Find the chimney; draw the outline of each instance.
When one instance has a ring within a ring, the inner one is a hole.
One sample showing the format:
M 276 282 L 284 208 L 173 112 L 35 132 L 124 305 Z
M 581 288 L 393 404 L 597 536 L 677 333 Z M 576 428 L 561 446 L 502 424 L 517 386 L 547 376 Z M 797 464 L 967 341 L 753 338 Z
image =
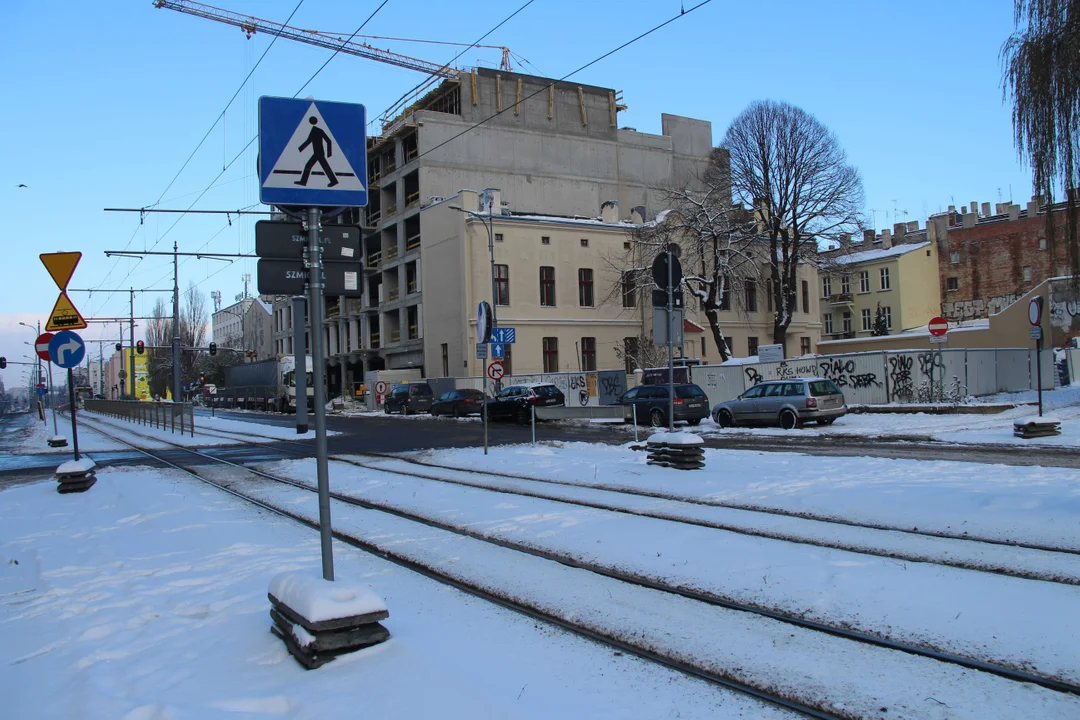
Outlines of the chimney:
M 919 221 L 912 221 L 907 223 L 907 232 L 910 233 L 918 232 L 920 228 L 919 227 L 920 224 Z
M 1021 208 L 1018 204 L 1010 204 L 1007 208 L 1008 215 L 1010 221 L 1014 221 L 1019 219 L 1019 215 Z
M 1031 201 L 1027 202 L 1027 217 L 1032 218 L 1038 214 L 1039 206 L 1040 205 L 1038 196 L 1034 196 Z
M 991 213 L 990 212 L 990 202 L 984 202 L 981 207 L 982 211 L 982 217 L 989 217 Z
M 973 212 L 963 214 L 962 219 L 962 228 L 972 228 L 976 225 L 977 217 L 977 213 Z
M 881 233 L 881 243 L 882 249 L 890 249 L 893 245 L 891 231 L 888 229 L 883 229 Z
M 631 207 L 630 216 L 630 221 L 632 224 L 639 225 L 645 222 L 646 207 L 642 205 Z
M 614 224 L 619 222 L 619 209 L 617 201 L 609 200 L 601 204 L 601 221 L 607 224 Z
M 901 241 L 906 231 L 906 224 L 902 222 L 898 223 L 894 223 L 892 233 L 893 237 L 895 237 L 897 241 Z
M 970 204 L 970 213 L 974 213 L 977 217 L 978 213 L 978 203 L 974 201 L 973 200 Z
M 948 212 L 951 214 L 955 213 L 956 209 L 956 205 L 949 205 L 948 208 Z
M 863 232 L 863 242 L 869 244 L 873 244 L 876 239 L 876 231 L 873 229 L 865 229 Z

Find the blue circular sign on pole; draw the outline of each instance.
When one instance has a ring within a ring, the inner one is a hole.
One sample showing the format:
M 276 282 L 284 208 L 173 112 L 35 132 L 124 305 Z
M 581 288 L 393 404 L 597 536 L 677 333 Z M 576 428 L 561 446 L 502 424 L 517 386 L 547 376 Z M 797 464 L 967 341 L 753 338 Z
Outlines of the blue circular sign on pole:
M 80 336 L 72 331 L 62 331 L 55 334 L 49 344 L 49 353 L 51 361 L 62 368 L 73 368 L 79 365 L 85 357 L 85 345 Z

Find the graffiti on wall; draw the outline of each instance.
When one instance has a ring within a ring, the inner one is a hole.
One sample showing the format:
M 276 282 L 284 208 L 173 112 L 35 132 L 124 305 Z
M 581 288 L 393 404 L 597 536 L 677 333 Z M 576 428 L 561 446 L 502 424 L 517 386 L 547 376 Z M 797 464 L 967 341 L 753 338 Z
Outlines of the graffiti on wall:
M 987 300 L 979 299 L 950 302 L 943 302 L 941 306 L 942 316 L 951 321 L 959 321 L 980 318 L 984 318 L 1002 311 L 1017 300 L 1019 296 L 1014 294 L 991 297 Z

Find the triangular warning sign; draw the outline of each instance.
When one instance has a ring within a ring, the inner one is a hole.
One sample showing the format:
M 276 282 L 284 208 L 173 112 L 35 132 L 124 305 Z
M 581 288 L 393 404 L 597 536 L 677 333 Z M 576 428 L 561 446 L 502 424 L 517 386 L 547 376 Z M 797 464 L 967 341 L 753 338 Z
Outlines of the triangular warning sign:
M 58 252 L 54 253 L 40 254 L 39 257 L 61 291 L 65 290 L 82 256 L 82 252 Z
M 83 329 L 87 327 L 87 323 L 72 303 L 64 291 L 62 290 L 46 324 L 46 331 L 70 330 Z
M 313 101 L 262 185 L 263 187 L 278 188 L 296 188 L 301 187 L 317 190 L 329 189 L 351 191 L 364 191 L 364 186 L 342 151 Z

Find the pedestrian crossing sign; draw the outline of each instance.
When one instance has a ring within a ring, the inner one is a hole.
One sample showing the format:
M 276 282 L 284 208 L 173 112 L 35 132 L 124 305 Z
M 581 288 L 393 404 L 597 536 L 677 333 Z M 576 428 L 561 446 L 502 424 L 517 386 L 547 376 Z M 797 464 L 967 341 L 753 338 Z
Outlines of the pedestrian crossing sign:
M 348 207 L 367 205 L 366 111 L 364 105 L 289 98 L 261 97 L 259 101 L 259 160 L 260 202 L 275 205 Z

